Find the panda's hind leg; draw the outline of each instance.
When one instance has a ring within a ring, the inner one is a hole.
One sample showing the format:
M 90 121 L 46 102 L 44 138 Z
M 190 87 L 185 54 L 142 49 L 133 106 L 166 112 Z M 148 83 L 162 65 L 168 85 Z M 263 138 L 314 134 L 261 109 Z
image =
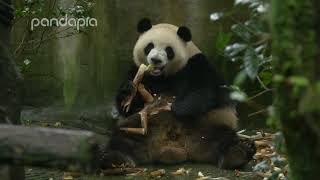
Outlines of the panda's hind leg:
M 225 125 L 219 125 L 211 124 L 211 126 L 202 127 L 202 129 L 195 128 L 198 130 L 196 133 L 194 129 L 190 129 L 196 134 L 193 134 L 186 139 L 188 140 L 187 147 L 188 153 L 188 157 L 191 161 L 200 162 L 207 162 L 216 165 L 221 168 L 226 169 L 232 169 L 237 168 L 245 164 L 251 160 L 253 153 L 251 152 L 252 146 L 255 146 L 249 142 L 244 142 L 240 140 L 235 130 Z
M 218 163 L 218 165 L 220 168 L 227 169 L 232 169 L 239 168 L 243 166 L 249 162 L 251 160 L 252 160 L 253 155 L 256 153 L 256 149 L 255 145 L 253 141 L 248 139 L 239 139 L 237 143 L 229 147 L 225 154 L 221 157 Z

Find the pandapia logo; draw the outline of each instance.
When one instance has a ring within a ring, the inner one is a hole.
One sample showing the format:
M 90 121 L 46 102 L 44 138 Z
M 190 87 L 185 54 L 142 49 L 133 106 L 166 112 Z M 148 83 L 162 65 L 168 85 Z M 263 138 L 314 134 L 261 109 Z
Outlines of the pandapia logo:
M 80 30 L 80 27 L 96 27 L 98 26 L 98 22 L 97 19 L 89 17 L 81 18 L 75 18 L 73 17 L 69 18 L 67 14 L 63 17 L 59 18 L 49 18 L 51 19 L 45 18 L 40 18 L 42 19 L 37 18 L 33 18 L 31 21 L 31 30 L 32 32 L 35 28 L 36 27 L 42 26 L 43 27 L 76 27 L 77 30 Z

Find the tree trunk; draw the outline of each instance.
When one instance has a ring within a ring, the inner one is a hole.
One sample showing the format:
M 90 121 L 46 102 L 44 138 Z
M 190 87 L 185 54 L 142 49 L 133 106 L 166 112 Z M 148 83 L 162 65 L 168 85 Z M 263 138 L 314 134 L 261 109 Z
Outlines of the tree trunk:
M 10 47 L 10 33 L 11 27 L 10 23 L 13 16 L 13 10 L 10 1 L 4 0 L 0 0 L 0 118 L 2 123 L 6 123 L 19 124 L 20 120 L 21 102 L 21 91 L 20 93 L 21 87 L 21 81 L 22 79 L 20 74 L 15 63 L 12 58 L 12 55 Z
M 286 141 L 287 152 L 289 157 L 290 170 L 292 179 L 317 179 L 319 175 L 320 159 L 320 94 L 319 69 L 319 48 L 320 44 L 318 40 L 320 35 L 318 30 L 319 22 L 318 0 L 296 0 L 286 1 L 272 0 L 272 20 L 273 52 L 275 72 L 274 80 L 276 89 L 275 98 L 275 119 L 279 121 Z
M 20 113 L 21 109 L 20 98 L 21 93 L 20 92 L 21 77 L 14 62 L 12 58 L 12 54 L 10 50 L 10 38 L 11 22 L 13 18 L 13 9 L 11 5 L 11 0 L 0 0 L 0 123 L 20 124 Z M 8 166 L 4 165 L 0 167 L 0 173 L 1 179 L 8 180 L 24 180 L 24 168 L 21 166 Z

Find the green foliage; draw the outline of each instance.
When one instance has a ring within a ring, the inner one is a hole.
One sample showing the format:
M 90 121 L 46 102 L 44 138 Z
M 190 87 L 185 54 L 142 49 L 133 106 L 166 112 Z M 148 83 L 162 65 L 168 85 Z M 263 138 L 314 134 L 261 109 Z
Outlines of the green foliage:
M 303 1 L 299 0 L 284 1 L 272 0 L 272 19 L 271 23 L 273 40 L 273 55 L 275 60 L 273 64 L 276 72 L 280 74 L 278 80 L 274 83 L 275 89 L 276 107 L 277 105 L 275 120 L 281 123 L 281 128 L 285 138 L 290 169 L 290 179 L 317 179 L 319 175 L 320 158 L 319 151 L 320 144 L 319 143 L 319 98 L 320 91 L 317 90 L 319 85 L 318 73 L 317 69 L 319 52 L 319 46 L 318 39 L 314 36 L 320 34 L 316 25 L 319 17 L 319 5 L 318 1 L 312 0 L 307 0 Z
M 226 47 L 225 52 L 226 56 L 233 61 L 242 61 L 242 67 L 247 76 L 252 80 L 254 80 L 263 75 L 265 78 L 262 78 L 264 84 L 270 84 L 271 78 L 270 76 L 266 76 L 266 73 L 270 75 L 272 70 L 271 63 L 272 60 L 270 50 L 270 46 L 271 38 L 270 40 L 269 30 L 266 17 L 266 12 L 269 6 L 268 2 L 264 0 L 254 0 L 250 1 L 236 1 L 236 5 L 248 5 L 250 12 L 250 16 L 248 20 L 242 23 L 235 20 L 236 24 L 232 25 L 231 29 L 234 34 L 236 38 L 235 42 L 231 44 Z M 244 74 L 238 74 L 242 76 Z
M 75 0 L 73 4 L 67 5 L 62 5 L 61 1 L 55 0 L 24 0 L 24 4 L 21 6 L 15 6 L 15 18 L 13 24 L 14 33 L 15 33 L 17 41 L 13 45 L 14 53 L 17 63 L 20 67 L 23 73 L 28 72 L 32 64 L 33 56 L 38 54 L 38 50 L 46 43 L 56 39 L 71 37 L 80 33 L 85 33 L 86 29 L 82 26 L 78 31 L 77 27 L 65 27 L 57 28 L 53 23 L 53 27 L 41 27 L 35 28 L 32 32 L 31 27 L 31 21 L 35 18 L 39 19 L 46 18 L 48 19 L 53 18 L 63 18 L 66 14 L 70 17 L 78 18 L 85 17 L 90 17 L 94 4 L 94 0 Z
M 46 0 L 25 0 L 24 2 L 24 6 L 22 7 L 16 7 L 15 12 L 15 18 L 28 17 L 42 16 L 44 15 L 45 1 Z
M 298 105 L 298 110 L 300 114 L 310 113 L 315 112 L 320 112 L 320 82 L 319 82 L 315 85 L 309 86 L 305 92 L 303 94 Z
M 259 69 L 259 67 L 262 61 L 262 59 L 259 55 L 258 57 L 258 53 L 256 53 L 253 47 L 249 46 L 248 46 L 246 50 L 243 58 L 245 71 L 250 79 L 255 79 L 257 77 Z
M 299 87 L 305 87 L 309 85 L 309 81 L 306 77 L 302 76 L 290 76 L 288 79 L 289 83 L 292 85 Z
M 273 75 L 270 71 L 266 71 L 262 72 L 259 74 L 261 79 L 263 83 L 267 86 L 271 85 L 272 81 Z
M 249 12 L 248 20 L 237 20 L 237 18 L 233 16 L 234 12 L 228 13 L 224 13 L 223 18 L 230 18 L 234 23 L 231 27 L 231 34 L 220 33 L 217 38 L 216 47 L 221 54 L 235 64 L 240 67 L 239 71 L 233 81 L 233 86 L 238 88 L 231 88 L 231 98 L 238 101 L 245 102 L 254 100 L 246 95 L 250 93 L 248 88 L 254 87 L 255 91 L 267 92 L 271 91 L 273 76 L 271 62 L 272 64 L 271 47 L 271 37 L 269 31 L 268 18 L 269 0 L 235 0 L 235 8 L 247 8 Z M 210 17 L 211 20 L 216 21 L 220 18 L 222 18 L 221 13 L 213 13 Z M 264 104 L 265 108 L 268 109 L 269 104 Z M 221 50 L 224 45 L 224 51 L 221 53 Z M 260 94 L 264 96 L 264 93 Z
M 56 0 L 25 0 L 24 2 L 24 6 L 22 7 L 16 7 L 15 14 L 15 19 L 24 18 L 30 18 L 34 17 L 41 18 L 60 17 L 65 15 L 66 14 L 77 18 L 90 16 L 94 4 L 93 0 L 76 0 L 72 6 L 71 7 L 67 7 L 59 6 L 59 2 Z
M 242 89 L 238 88 L 240 87 L 236 85 L 232 85 L 228 87 L 227 88 L 231 91 L 230 96 L 232 99 L 237 101 L 242 102 L 246 101 L 248 97 L 247 98 L 247 94 L 240 90 Z
M 215 43 L 215 48 L 218 52 L 219 54 L 223 54 L 226 46 L 230 43 L 232 38 L 232 34 L 231 33 L 219 32 L 219 34 L 217 36 Z
M 239 88 L 239 86 L 240 86 L 246 81 L 247 77 L 247 75 L 245 71 L 243 70 L 239 72 L 235 78 L 233 84 Z

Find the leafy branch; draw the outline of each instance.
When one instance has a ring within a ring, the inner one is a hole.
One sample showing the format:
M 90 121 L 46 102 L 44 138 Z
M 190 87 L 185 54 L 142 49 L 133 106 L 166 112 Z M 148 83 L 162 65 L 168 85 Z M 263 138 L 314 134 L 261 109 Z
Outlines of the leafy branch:
M 50 19 L 51 18 L 57 18 L 65 16 L 67 14 L 72 17 L 76 18 L 89 17 L 92 13 L 92 9 L 94 5 L 94 0 L 77 0 L 73 5 L 65 7 L 59 5 L 58 0 L 25 0 L 22 7 L 17 7 L 15 11 L 15 18 L 13 24 L 13 31 L 22 31 L 21 36 L 12 44 L 14 51 L 14 56 L 18 61 L 18 65 L 22 66 L 22 70 L 27 69 L 23 67 L 31 63 L 28 57 L 37 54 L 38 50 L 46 43 L 50 42 L 50 41 L 59 39 L 66 38 L 79 34 L 86 34 L 86 28 L 77 29 L 74 27 L 63 27 L 65 28 L 55 26 L 51 27 L 41 27 L 31 30 L 31 23 L 32 19 L 37 18 L 39 19 L 44 18 Z M 25 60 L 28 60 L 26 64 Z

